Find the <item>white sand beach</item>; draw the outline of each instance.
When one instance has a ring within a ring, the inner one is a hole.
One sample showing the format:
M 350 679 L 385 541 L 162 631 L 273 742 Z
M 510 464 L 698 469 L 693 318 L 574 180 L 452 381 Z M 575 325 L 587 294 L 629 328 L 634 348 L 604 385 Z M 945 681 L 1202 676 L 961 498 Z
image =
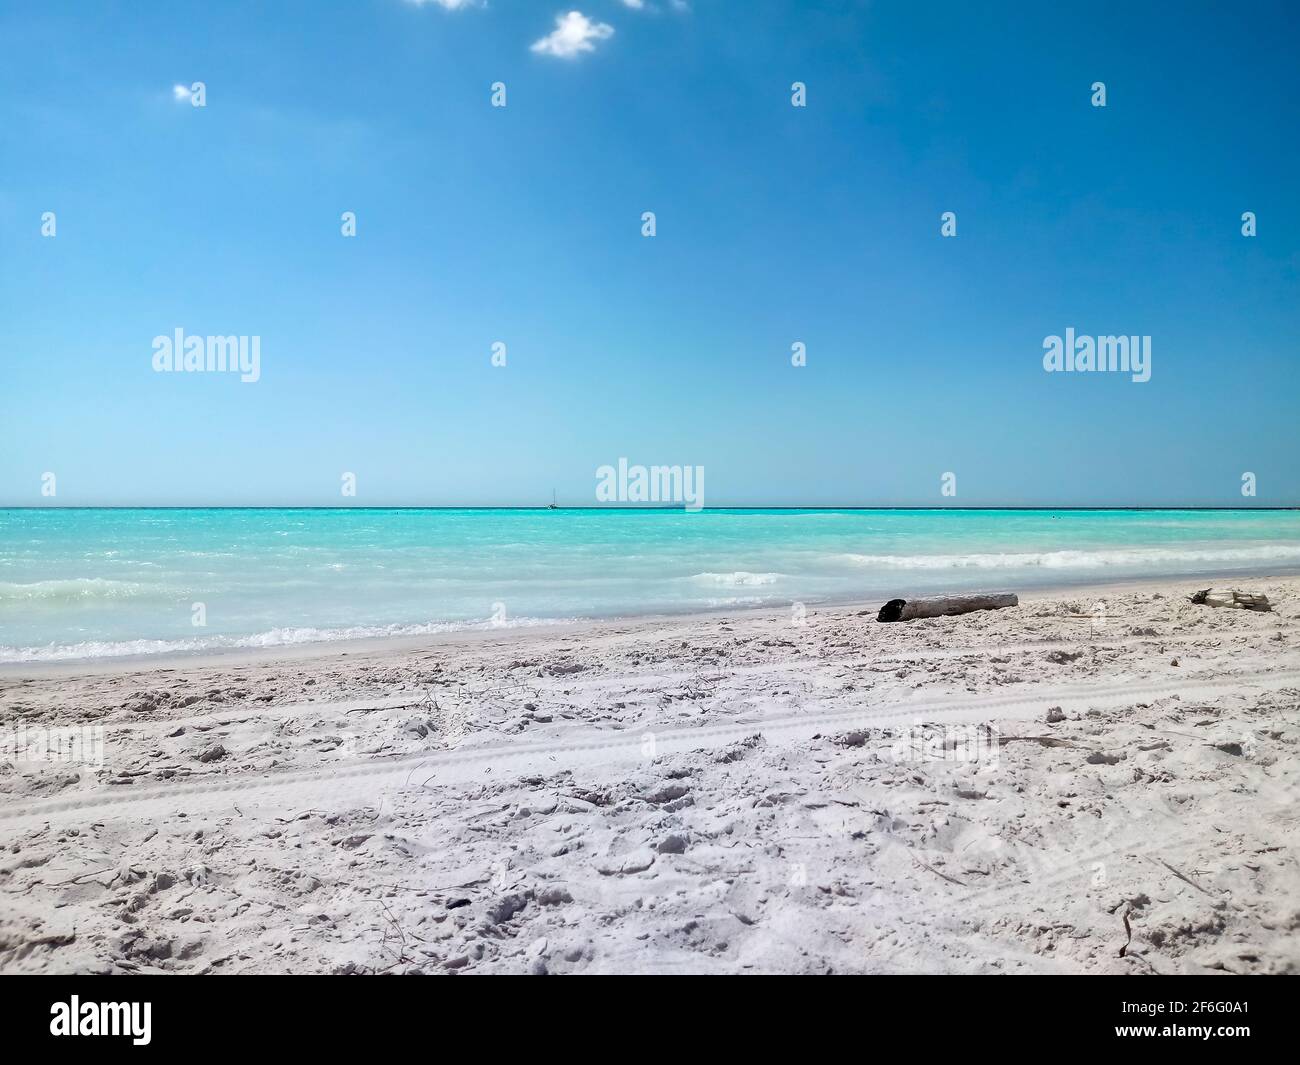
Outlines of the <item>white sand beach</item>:
M 1271 614 L 1192 605 L 1187 593 L 1214 581 L 1175 581 L 1022 596 L 1018 608 L 895 624 L 876 623 L 877 604 L 809 610 L 802 625 L 787 610 L 612 622 L 201 657 L 4 667 L 0 685 L 5 721 L 29 737 L 48 729 L 103 728 L 103 767 L 23 759 L 0 762 L 0 970 L 7 972 L 758 972 L 1280 973 L 1300 971 L 1300 578 L 1234 579 L 1274 600 Z

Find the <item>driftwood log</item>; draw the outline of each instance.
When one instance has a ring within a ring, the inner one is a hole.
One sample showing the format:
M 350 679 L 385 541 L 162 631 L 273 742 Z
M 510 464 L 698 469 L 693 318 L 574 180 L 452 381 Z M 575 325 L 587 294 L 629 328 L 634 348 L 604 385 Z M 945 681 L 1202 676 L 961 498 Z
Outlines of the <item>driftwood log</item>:
M 880 610 L 876 619 L 880 622 L 891 622 L 943 616 L 958 615 L 974 611 L 1018 606 L 1018 597 L 1012 593 L 976 593 L 906 599 L 894 599 L 887 602 Z
M 1272 607 L 1266 595 L 1262 593 L 1255 593 L 1229 589 L 1205 589 L 1194 593 L 1190 598 L 1191 603 L 1208 606 L 1254 610 L 1257 611 L 1271 611 Z

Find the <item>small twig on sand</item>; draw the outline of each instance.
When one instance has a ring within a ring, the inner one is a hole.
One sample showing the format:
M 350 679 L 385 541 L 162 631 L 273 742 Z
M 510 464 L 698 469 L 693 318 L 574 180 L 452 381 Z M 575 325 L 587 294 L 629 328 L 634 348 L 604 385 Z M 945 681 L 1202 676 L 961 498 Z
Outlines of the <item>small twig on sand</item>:
M 63 886 L 70 884 L 76 884 L 84 878 L 101 874 L 105 872 L 113 871 L 114 867 L 106 867 L 106 868 L 83 873 L 69 879 L 63 881 L 53 882 L 45 885 L 51 887 Z
M 1045 747 L 1077 747 L 1082 746 L 1070 741 L 1051 736 L 999 736 L 998 741 L 1000 746 L 1015 741 L 1035 742 Z
M 1126 908 L 1122 915 L 1122 919 L 1126 934 L 1126 942 L 1119 950 L 1118 955 L 1121 959 L 1125 957 L 1132 940 L 1132 931 L 1129 919 L 1130 909 Z
M 1202 737 L 1196 735 L 1169 729 L 1156 729 L 1155 731 L 1168 735 L 1174 735 L 1195 740 L 1202 740 Z
M 286 824 L 303 818 L 311 814 L 321 812 L 314 809 L 308 809 L 287 818 L 275 818 L 279 823 Z
M 1174 867 L 1162 859 L 1153 859 L 1161 864 L 1178 878 L 1204 894 L 1212 898 L 1214 894 L 1202 887 L 1194 881 Z
M 942 879 L 958 886 L 967 886 L 965 883 L 944 873 L 923 861 L 913 855 L 913 860 L 920 866 L 941 877 Z
M 380 944 L 380 948 L 396 955 L 395 960 L 386 968 L 390 969 L 405 963 L 412 963 L 415 959 L 409 956 L 406 949 L 406 935 L 402 926 L 386 903 L 382 900 L 370 900 L 378 902 L 383 909 L 391 928 L 396 935 L 397 943 L 396 951 L 388 942 L 390 933 L 386 929 Z

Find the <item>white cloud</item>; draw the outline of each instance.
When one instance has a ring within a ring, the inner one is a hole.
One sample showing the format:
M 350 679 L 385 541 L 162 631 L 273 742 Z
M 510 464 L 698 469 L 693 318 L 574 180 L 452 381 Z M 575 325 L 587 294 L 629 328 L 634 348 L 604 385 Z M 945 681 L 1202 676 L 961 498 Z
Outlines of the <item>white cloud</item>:
M 615 33 L 613 27 L 605 23 L 591 21 L 584 15 L 576 10 L 556 17 L 556 29 L 551 33 L 530 45 L 533 52 L 569 59 L 575 58 L 581 53 L 594 51 L 596 41 L 607 39 Z
M 645 8 L 645 0 L 622 0 L 622 3 L 627 7 L 636 10 L 641 10 Z
M 183 85 L 177 84 L 173 86 L 173 96 L 176 101 L 186 101 L 190 99 L 192 95 L 192 89 Z

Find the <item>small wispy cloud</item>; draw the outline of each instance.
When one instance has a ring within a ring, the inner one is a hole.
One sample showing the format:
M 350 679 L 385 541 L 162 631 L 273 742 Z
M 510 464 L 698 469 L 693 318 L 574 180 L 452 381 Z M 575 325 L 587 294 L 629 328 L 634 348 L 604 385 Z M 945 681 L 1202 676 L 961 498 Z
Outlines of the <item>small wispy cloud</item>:
M 192 91 L 189 87 L 176 83 L 173 87 L 173 98 L 178 101 L 187 101 L 191 99 L 192 95 Z
M 556 28 L 548 35 L 531 44 L 532 52 L 568 59 L 575 58 L 585 52 L 595 51 L 595 42 L 610 38 L 614 33 L 614 28 L 608 24 L 591 20 L 577 10 L 556 17 Z
M 636 10 L 642 10 L 646 7 L 645 0 L 621 0 L 624 6 Z

